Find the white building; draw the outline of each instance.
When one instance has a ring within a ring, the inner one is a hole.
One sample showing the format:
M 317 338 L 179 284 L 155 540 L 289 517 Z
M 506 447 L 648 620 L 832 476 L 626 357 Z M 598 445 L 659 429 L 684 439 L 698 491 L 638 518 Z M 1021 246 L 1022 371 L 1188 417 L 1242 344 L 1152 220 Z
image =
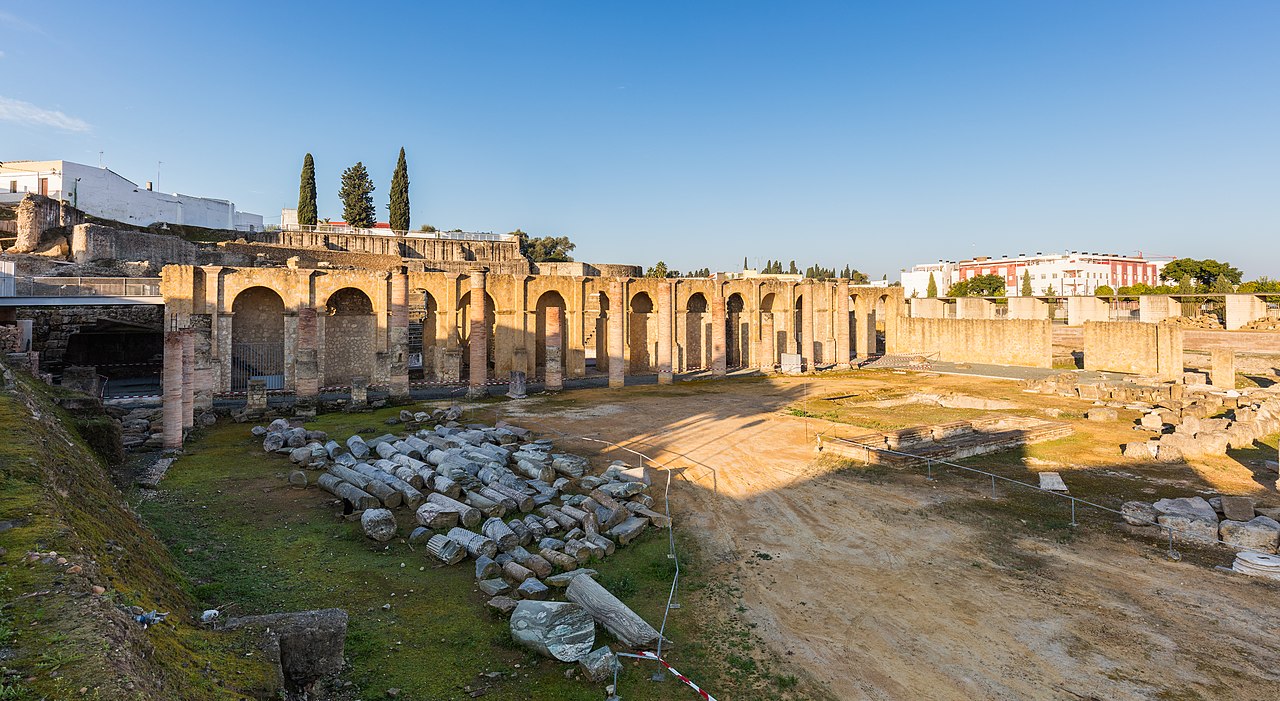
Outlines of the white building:
M 30 192 L 62 200 L 92 216 L 142 226 L 159 222 L 208 228 L 254 231 L 263 229 L 263 216 L 238 211 L 231 201 L 152 191 L 150 182 L 141 186 L 106 168 L 93 167 L 68 161 L 53 160 L 49 161 L 7 161 L 0 163 L 0 198 L 18 196 Z
M 918 265 L 901 274 L 905 296 L 926 297 L 929 273 L 934 274 L 939 296 L 944 296 L 952 285 L 977 276 L 995 274 L 1004 278 L 1006 295 L 1015 296 L 1020 294 L 1024 274 L 1029 274 L 1033 295 L 1092 295 L 1101 285 L 1115 289 L 1140 283 L 1151 285 L 1160 285 L 1160 272 L 1169 260 L 1153 260 L 1138 256 L 1077 252 L 1060 254 L 1041 254 L 994 258 L 981 257 L 960 261 L 947 261 Z

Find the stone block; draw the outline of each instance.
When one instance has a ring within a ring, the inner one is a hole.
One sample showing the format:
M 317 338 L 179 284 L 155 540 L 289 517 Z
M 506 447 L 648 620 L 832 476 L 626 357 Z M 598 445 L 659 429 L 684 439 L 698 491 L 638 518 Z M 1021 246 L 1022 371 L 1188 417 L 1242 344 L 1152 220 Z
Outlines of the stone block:
M 1117 421 L 1119 417 L 1117 410 L 1109 407 L 1096 407 L 1089 409 L 1086 413 L 1087 420 L 1094 421 L 1104 422 L 1111 421 Z
M 1160 512 L 1156 510 L 1154 506 L 1145 502 L 1133 501 L 1123 503 L 1120 510 L 1123 518 L 1126 523 L 1137 526 L 1149 526 L 1157 523 Z
M 1187 385 L 1207 385 L 1209 378 L 1207 374 L 1202 372 L 1189 371 L 1182 374 L 1182 384 Z
M 1222 513 L 1226 519 L 1234 521 L 1249 521 L 1255 517 L 1255 507 L 1254 502 L 1251 498 L 1244 496 L 1221 496 Z
M 1184 498 L 1162 499 L 1155 502 L 1153 506 L 1161 515 L 1174 514 L 1189 515 L 1204 520 L 1216 522 L 1217 518 L 1216 512 L 1206 499 L 1197 496 Z
M 1153 412 L 1144 415 L 1139 422 L 1139 426 L 1143 429 L 1159 433 L 1163 431 L 1166 423 L 1161 414 Z
M 1125 457 L 1138 460 L 1150 460 L 1156 458 L 1156 449 L 1157 443 L 1154 441 L 1136 441 L 1127 443 L 1122 446 L 1122 455 Z
M 1205 543 L 1218 542 L 1218 524 L 1216 520 L 1207 520 L 1191 515 L 1172 513 L 1167 513 L 1159 516 L 1156 521 L 1162 526 L 1171 530 L 1174 539 L 1188 542 Z
M 1257 516 L 1247 521 L 1231 520 L 1223 520 L 1219 526 L 1219 531 L 1223 542 L 1239 547 L 1266 553 L 1277 553 L 1277 547 L 1280 543 L 1280 523 L 1266 516 Z

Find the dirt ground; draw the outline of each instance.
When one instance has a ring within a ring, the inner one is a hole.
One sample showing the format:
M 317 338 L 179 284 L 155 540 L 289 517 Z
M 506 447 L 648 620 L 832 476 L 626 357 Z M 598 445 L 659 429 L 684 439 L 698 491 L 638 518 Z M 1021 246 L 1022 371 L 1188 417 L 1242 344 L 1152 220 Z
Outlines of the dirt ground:
M 864 472 L 814 458 L 812 432 L 833 428 L 825 420 L 798 418 L 784 411 L 820 397 L 887 389 L 961 391 L 1013 400 L 1036 412 L 1074 402 L 1023 394 L 1013 382 L 877 373 L 808 382 L 790 379 L 709 382 L 620 390 L 594 390 L 491 407 L 517 425 L 622 443 L 680 471 L 671 496 L 678 527 L 697 533 L 708 563 L 741 592 L 740 610 L 773 654 L 786 661 L 815 696 L 839 699 L 1273 699 L 1280 686 L 1280 606 L 1280 585 L 1216 571 L 1212 558 L 1231 563 L 1227 552 L 1175 563 L 1158 542 L 1121 533 L 1108 516 L 1094 516 L 1094 526 L 1053 538 L 1025 519 L 982 516 L 982 487 L 956 478 L 931 483 L 916 474 Z M 1169 474 L 1141 473 L 1119 463 L 1116 440 L 1132 434 L 1127 424 L 1105 425 L 1082 421 L 1071 409 L 1078 435 L 1001 460 L 1060 468 L 1071 485 L 1073 469 L 1139 478 L 1128 488 L 1151 494 L 1149 483 L 1186 489 L 1250 492 L 1275 504 L 1274 480 L 1268 491 L 1241 462 L 1155 469 Z M 1084 465 L 1060 461 L 1076 453 L 1088 458 Z M 581 441 L 582 452 L 601 446 Z

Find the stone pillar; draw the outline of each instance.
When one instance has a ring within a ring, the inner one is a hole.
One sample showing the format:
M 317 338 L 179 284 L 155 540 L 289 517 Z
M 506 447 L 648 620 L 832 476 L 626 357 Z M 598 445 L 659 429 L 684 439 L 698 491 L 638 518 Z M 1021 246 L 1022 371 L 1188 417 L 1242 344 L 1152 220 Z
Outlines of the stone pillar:
M 1212 349 L 1211 354 L 1211 382 L 1213 386 L 1223 389 L 1234 389 L 1236 385 L 1235 351 L 1231 349 Z
M 816 285 L 807 282 L 803 296 L 801 339 L 801 346 L 799 352 L 806 370 L 810 372 L 816 372 L 814 346 L 814 325 L 816 301 Z
M 726 337 L 727 326 L 727 301 L 723 293 L 722 284 L 718 278 L 713 278 L 714 289 L 711 302 L 712 344 L 712 352 L 711 373 L 713 377 L 723 377 L 727 375 Z
M 297 347 L 296 354 L 295 388 L 297 399 L 306 403 L 319 395 L 319 380 L 317 310 L 307 305 L 298 311 L 298 327 L 296 339 Z
M 391 300 L 390 325 L 388 336 L 390 363 L 389 381 L 390 397 L 393 401 L 405 401 L 409 400 L 408 341 L 408 275 L 402 266 L 398 271 L 392 273 L 390 283 Z
M 848 281 L 842 279 L 836 283 L 835 317 L 833 321 L 835 325 L 835 357 L 836 369 L 850 369 L 850 318 Z
M 29 319 L 22 319 L 17 321 L 17 326 L 19 333 L 18 348 L 18 352 L 30 352 L 32 348 L 33 338 L 33 320 Z
M 624 320 L 628 306 L 626 302 L 624 284 L 622 278 L 611 278 L 609 290 L 609 308 L 607 320 L 608 378 L 608 387 L 623 387 L 625 383 L 624 347 L 625 337 Z
M 259 379 L 252 379 L 247 382 L 246 404 L 245 411 L 252 414 L 265 412 L 268 408 L 266 381 Z
M 487 295 L 486 290 L 486 277 L 487 269 L 481 266 L 470 269 L 470 308 L 469 361 L 470 361 L 468 398 L 477 398 L 485 396 L 486 392 L 484 388 L 487 378 L 488 332 L 486 318 Z
M 860 295 L 856 301 L 854 313 L 855 321 L 855 339 L 856 353 L 859 358 L 865 359 L 875 355 L 877 349 L 875 327 L 874 301 L 866 295 Z
M 1225 330 L 1237 330 L 1242 328 L 1250 322 L 1267 317 L 1267 309 L 1266 304 L 1262 297 L 1248 294 L 1231 294 L 1225 296 Z
M 547 391 L 559 391 L 563 389 L 562 344 L 562 308 L 553 305 L 546 308 L 545 348 L 545 360 L 546 364 L 544 386 Z
M 1157 375 L 1160 379 L 1168 381 L 1176 381 L 1183 377 L 1184 367 L 1184 353 L 1183 330 L 1179 324 L 1171 320 L 1166 320 L 1157 324 Z
M 182 447 L 183 437 L 183 343 L 182 332 L 178 330 L 167 330 L 164 335 L 163 372 L 162 378 L 163 446 L 167 449 L 176 449 Z
M 360 376 L 351 377 L 350 401 L 349 406 L 357 408 L 367 406 L 368 402 L 368 387 L 369 383 L 368 378 Z
M 1108 300 L 1092 296 L 1072 296 L 1067 298 L 1067 326 L 1081 326 L 1087 321 L 1109 321 L 1110 313 Z
M 189 327 L 181 330 L 182 354 L 181 396 L 182 402 L 182 428 L 187 429 L 194 427 L 194 333 Z
M 993 301 L 985 298 L 977 297 L 958 297 L 956 301 L 956 319 L 995 319 L 995 305 Z
M 193 334 L 194 347 L 193 382 L 193 411 L 200 412 L 212 410 L 215 390 L 215 360 L 213 353 L 212 315 L 202 313 L 189 315 L 189 325 Z
M 774 373 L 776 358 L 776 335 L 774 327 L 774 315 L 772 311 L 762 313 L 760 351 L 758 361 L 759 370 L 766 373 Z
M 659 286 L 657 304 L 658 309 L 657 352 L 658 384 L 671 384 L 674 379 L 672 364 L 673 348 L 673 293 L 672 284 L 664 280 Z
M 462 382 L 461 364 L 462 352 L 460 348 L 451 347 L 441 350 L 439 357 L 440 361 L 437 369 L 439 381 L 445 384 L 458 384 Z
M 1034 297 L 1010 297 L 1008 301 L 1008 319 L 1043 320 L 1048 318 L 1048 304 L 1044 300 Z M 913 302 L 913 312 L 915 302 Z
M 1180 304 L 1170 296 L 1160 295 L 1144 295 L 1139 297 L 1139 321 L 1145 323 L 1155 323 L 1170 317 L 1180 316 Z

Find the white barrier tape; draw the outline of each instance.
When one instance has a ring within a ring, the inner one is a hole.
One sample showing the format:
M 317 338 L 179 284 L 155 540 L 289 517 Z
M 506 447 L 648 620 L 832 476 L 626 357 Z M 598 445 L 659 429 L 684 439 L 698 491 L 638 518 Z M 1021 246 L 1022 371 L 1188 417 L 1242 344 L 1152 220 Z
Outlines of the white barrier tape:
M 653 652 L 646 651 L 642 651 L 638 654 L 621 652 L 615 654 L 621 657 L 627 657 L 641 659 L 656 660 L 681 681 L 696 691 L 704 701 L 717 701 L 710 694 L 702 689 L 690 679 L 680 673 L 663 659 Z

